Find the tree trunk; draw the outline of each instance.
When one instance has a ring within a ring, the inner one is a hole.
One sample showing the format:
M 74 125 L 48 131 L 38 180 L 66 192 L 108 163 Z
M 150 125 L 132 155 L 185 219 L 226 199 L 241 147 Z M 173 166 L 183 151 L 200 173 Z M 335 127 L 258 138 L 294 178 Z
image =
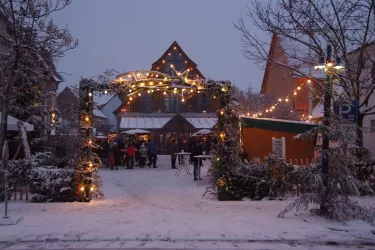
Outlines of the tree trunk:
M 4 98 L 1 103 L 1 112 L 0 131 L 0 152 L 2 152 L 2 149 L 7 136 L 7 121 L 9 109 L 9 95 L 6 93 L 4 93 Z
M 357 133 L 358 143 L 357 141 L 358 146 L 362 148 L 363 146 L 363 131 L 361 130 L 363 127 L 363 125 L 364 115 L 363 115 L 359 113 L 358 112 L 357 122 L 358 130 L 357 128 Z

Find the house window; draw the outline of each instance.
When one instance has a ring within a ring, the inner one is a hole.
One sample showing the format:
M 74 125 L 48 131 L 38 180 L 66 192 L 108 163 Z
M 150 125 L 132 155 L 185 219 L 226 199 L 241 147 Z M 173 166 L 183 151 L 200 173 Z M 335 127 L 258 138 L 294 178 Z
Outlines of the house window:
M 170 55 L 167 56 L 164 63 L 164 73 L 165 73 L 172 76 L 174 75 L 174 71 L 171 67 L 170 65 L 173 65 L 175 70 L 181 73 L 185 71 L 186 70 L 186 66 L 185 59 L 178 51 L 174 50 L 169 53 Z
M 199 94 L 198 97 L 198 106 L 199 112 L 207 111 L 207 110 L 209 106 L 209 97 L 205 94 Z
M 375 131 L 375 120 L 370 120 L 370 129 L 373 134 Z
M 164 112 L 169 113 L 178 113 L 179 111 L 179 106 L 180 100 L 179 96 L 175 95 L 166 95 L 164 98 Z
M 152 95 L 150 94 L 143 94 L 141 100 L 141 112 L 152 112 Z

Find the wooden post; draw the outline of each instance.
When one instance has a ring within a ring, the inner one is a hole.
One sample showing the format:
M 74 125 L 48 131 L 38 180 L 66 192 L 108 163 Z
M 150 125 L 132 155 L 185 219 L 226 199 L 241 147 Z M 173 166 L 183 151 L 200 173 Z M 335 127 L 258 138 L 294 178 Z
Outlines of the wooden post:
M 23 200 L 23 189 L 20 189 L 20 200 Z
M 28 201 L 28 191 L 27 186 L 25 190 L 26 196 L 26 201 Z
M 17 194 L 16 183 L 13 183 L 13 188 L 14 200 L 17 200 Z
M 302 157 L 301 160 L 300 164 L 301 162 L 301 164 L 299 165 L 304 166 L 303 159 Z

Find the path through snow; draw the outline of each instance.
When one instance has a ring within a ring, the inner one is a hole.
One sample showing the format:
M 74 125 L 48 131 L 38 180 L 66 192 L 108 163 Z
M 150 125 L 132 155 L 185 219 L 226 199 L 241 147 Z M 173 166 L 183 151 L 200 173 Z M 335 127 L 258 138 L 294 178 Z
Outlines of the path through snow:
M 157 170 L 152 168 L 111 171 L 107 169 L 100 170 L 103 181 L 103 191 L 105 195 L 105 200 L 93 201 L 89 203 L 61 203 L 39 204 L 18 201 L 10 203 L 10 214 L 25 217 L 20 223 L 14 226 L 0 227 L 0 241 L 4 243 L 25 241 L 30 242 L 47 241 L 51 242 L 62 241 L 71 243 L 78 240 L 88 242 L 121 242 L 179 242 L 237 242 L 242 245 L 249 241 L 273 242 L 278 241 L 296 241 L 308 243 L 322 243 L 327 242 L 346 243 L 375 242 L 375 236 L 370 232 L 375 228 L 361 221 L 351 221 L 348 226 L 311 215 L 307 212 L 289 213 L 283 220 L 275 217 L 291 200 L 281 201 L 256 201 L 220 202 L 213 198 L 206 197 L 202 198 L 205 186 L 197 186 L 192 177 L 186 175 L 183 170 L 180 176 L 175 176 L 175 170 L 170 169 L 170 157 L 160 155 Z M 361 198 L 360 201 L 375 207 L 375 199 Z M 0 206 L 0 211 L 4 210 L 3 202 Z M 203 172 L 208 169 L 206 165 Z

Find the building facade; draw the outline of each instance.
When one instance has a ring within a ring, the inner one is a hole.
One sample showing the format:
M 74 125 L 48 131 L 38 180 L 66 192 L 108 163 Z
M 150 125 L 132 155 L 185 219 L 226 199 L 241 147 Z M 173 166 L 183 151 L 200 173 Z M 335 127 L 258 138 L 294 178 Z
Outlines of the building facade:
M 132 98 L 132 100 L 122 97 L 112 98 L 102 109 L 106 114 L 110 112 L 108 107 L 120 100 L 123 102 L 112 112 L 117 117 L 116 128 L 119 133 L 132 129 L 141 129 L 151 131 L 154 139 L 176 137 L 180 135 L 188 137 L 193 133 L 201 129 L 211 129 L 217 123 L 216 112 L 219 106 L 216 97 L 208 95 L 202 92 L 195 93 L 192 97 L 185 100 L 178 95 L 172 93 L 168 94 L 159 91 L 143 93 Z M 163 55 L 152 64 L 151 70 L 173 75 L 176 73 L 182 73 L 189 70 L 188 79 L 203 79 L 205 78 L 198 68 L 196 63 L 192 61 L 182 49 L 177 42 L 173 42 Z

